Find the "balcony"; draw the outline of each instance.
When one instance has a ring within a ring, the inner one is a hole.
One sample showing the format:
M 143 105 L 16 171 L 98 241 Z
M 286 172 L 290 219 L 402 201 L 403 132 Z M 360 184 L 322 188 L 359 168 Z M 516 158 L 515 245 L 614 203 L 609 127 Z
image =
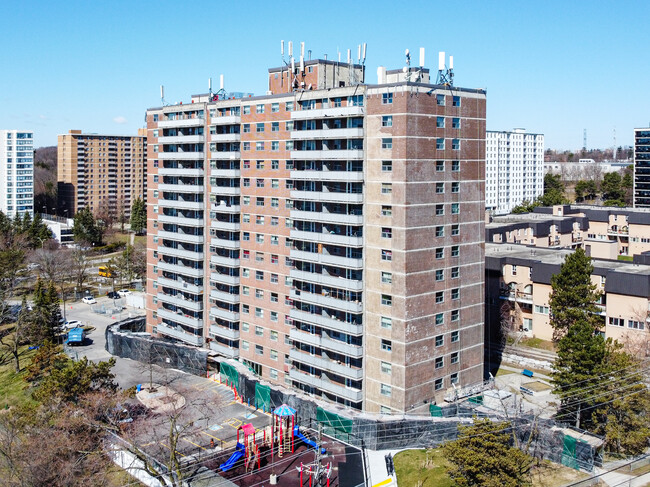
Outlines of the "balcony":
M 172 120 L 164 120 L 158 122 L 158 128 L 165 128 L 188 127 L 196 127 L 203 126 L 206 121 L 202 118 L 195 117 L 197 118 L 180 119 Z
M 178 135 L 176 136 L 162 136 L 158 137 L 158 144 L 172 144 L 195 143 L 200 143 L 204 142 L 204 135 Z
M 363 291 L 363 281 L 347 279 L 343 277 L 330 276 L 325 274 L 320 274 L 292 269 L 290 271 L 290 276 L 294 279 L 325 285 L 331 287 L 353 291 Z
M 627 226 L 618 227 L 616 226 L 612 226 L 614 227 L 609 227 L 607 231 L 608 235 L 619 235 L 626 236 L 629 234 L 629 230 Z
M 158 214 L 158 221 L 164 223 L 169 223 L 187 226 L 191 226 L 202 227 L 204 224 L 204 220 L 197 218 L 188 218 L 176 216 L 170 216 L 162 214 Z
M 331 129 L 323 128 L 325 129 L 292 131 L 290 134 L 291 139 L 296 140 L 328 139 L 340 139 L 359 138 L 363 138 L 364 134 L 364 128 L 343 128 Z
M 163 292 L 158 292 L 157 296 L 158 300 L 167 303 L 182 307 L 189 309 L 193 311 L 202 311 L 203 305 L 202 301 L 191 301 L 187 299 L 182 298 L 183 295 L 181 294 L 174 296 L 166 294 Z
M 296 309 L 290 309 L 290 318 L 306 323 L 315 324 L 324 328 L 353 335 L 359 335 L 363 334 L 363 326 L 354 324 L 323 315 L 314 314 Z
M 239 231 L 241 226 L 239 222 L 228 222 L 220 221 L 216 219 L 212 219 L 210 223 L 211 228 L 228 231 Z
M 342 246 L 361 247 L 363 244 L 363 237 L 348 236 L 322 232 L 321 233 L 315 232 L 310 232 L 295 230 L 290 230 L 290 238 L 293 240 L 300 240 L 317 242 L 321 243 L 325 243 Z
M 306 110 L 298 110 L 291 112 L 291 120 L 302 120 L 326 118 L 332 117 L 335 118 L 355 116 L 362 116 L 365 112 L 365 108 L 361 106 L 344 106 L 336 107 Z
M 212 203 L 211 208 L 212 210 L 220 213 L 237 214 L 241 212 L 241 205 L 228 205 L 224 203 Z
M 226 133 L 222 134 L 210 134 L 210 142 L 239 142 L 241 139 L 241 134 L 237 133 Z
M 240 259 L 225 257 L 219 255 L 211 254 L 210 259 L 210 263 L 224 266 L 229 267 L 238 267 L 240 264 Z
M 158 190 L 163 191 L 167 191 L 179 193 L 203 193 L 204 189 L 202 185 L 184 184 L 179 183 L 179 184 L 158 184 Z
M 291 159 L 298 160 L 341 160 L 364 159 L 364 150 L 360 149 L 342 149 L 338 150 L 334 149 L 328 150 L 294 150 L 290 152 L 291 155 Z
M 211 125 L 233 125 L 237 124 L 237 125 L 241 123 L 241 116 L 237 115 L 228 115 L 226 116 L 221 116 L 213 117 L 209 120 Z
M 234 187 L 228 186 L 222 186 L 210 185 L 210 192 L 214 194 L 229 195 L 239 195 L 241 191 L 239 186 Z
M 234 276 L 226 274 L 221 274 L 217 272 L 211 272 L 210 276 L 210 280 L 213 281 L 229 285 L 239 285 L 240 281 L 240 276 Z
M 298 369 L 292 368 L 289 372 L 289 376 L 293 379 L 306 384 L 335 395 L 349 400 L 353 402 L 360 402 L 363 398 L 363 392 L 360 390 L 340 385 L 325 378 L 322 378 L 299 371 Z
M 192 284 L 181 279 L 172 279 L 161 277 L 157 281 L 160 286 L 168 287 L 179 290 L 182 290 L 193 293 L 203 293 L 203 285 L 198 285 Z
M 163 168 L 158 168 L 158 174 L 164 176 L 191 176 L 195 177 L 204 176 L 204 170 L 200 168 Z
M 343 267 L 359 269 L 363 268 L 363 258 L 351 258 L 329 254 L 302 251 L 291 249 L 290 252 L 290 257 L 295 260 L 304 261 Z
M 196 235 L 179 232 L 162 231 L 158 231 L 158 237 L 172 240 L 177 241 L 192 243 L 203 243 L 203 235 Z
M 156 311 L 159 317 L 168 319 L 177 323 L 180 323 L 191 327 L 195 329 L 203 329 L 203 320 L 199 318 L 195 318 L 188 315 L 177 313 L 160 308 Z
M 226 310 L 214 306 L 210 308 L 210 316 L 223 319 L 228 321 L 233 322 L 239 321 L 240 317 L 240 313 Z
M 229 249 L 240 249 L 240 240 L 232 240 L 222 239 L 212 235 L 211 241 L 210 239 L 210 244 L 216 247 L 224 248 Z
M 363 355 L 363 347 L 345 343 L 341 341 L 328 338 L 324 336 L 309 333 L 301 331 L 293 327 L 290 331 L 290 338 L 293 340 L 310 345 L 329 350 L 355 358 L 361 358 Z
M 239 348 L 229 347 L 218 342 L 214 340 L 211 340 L 209 345 L 210 349 L 214 351 L 227 358 L 237 359 L 239 356 Z
M 525 293 L 521 291 L 513 291 L 507 288 L 500 290 L 500 295 L 501 299 L 504 299 L 512 302 L 533 304 L 533 297 L 532 293 Z
M 240 302 L 240 295 L 227 292 L 221 291 L 217 289 L 212 289 L 210 292 L 210 297 L 217 300 L 230 303 L 235 304 Z
M 336 309 L 344 312 L 357 313 L 363 313 L 363 304 L 359 301 L 351 301 L 340 299 L 327 295 L 312 293 L 295 289 L 292 289 L 290 293 L 291 298 L 308 304 L 312 304 Z
M 182 265 L 172 264 L 161 261 L 157 263 L 158 269 L 167 271 L 192 277 L 202 277 L 205 270 Z
M 364 175 L 362 171 L 338 171 L 316 170 L 292 170 L 290 173 L 290 177 L 295 180 L 297 179 L 304 180 L 329 181 L 361 182 L 364 180 Z
M 174 338 L 194 346 L 203 346 L 203 337 L 199 335 L 195 335 L 184 332 L 183 330 L 170 327 L 160 323 L 157 327 L 157 333 Z
M 159 254 L 178 257 L 185 258 L 197 261 L 202 261 L 204 257 L 203 252 L 197 252 L 167 247 L 161 245 L 156 248 Z
M 166 199 L 162 198 L 158 200 L 159 206 L 168 208 L 187 209 L 199 210 L 204 208 L 205 203 L 201 202 L 189 201 L 177 199 L 178 200 Z
M 237 160 L 241 158 L 241 154 L 240 151 L 210 151 L 210 159 L 219 160 Z
M 291 210 L 290 215 L 293 220 L 303 220 L 317 222 L 342 224 L 347 225 L 363 225 L 364 220 L 363 215 L 347 214 L 326 212 L 324 211 L 305 211 Z
M 363 193 L 341 193 L 326 191 L 290 191 L 291 199 L 298 200 L 316 201 L 355 204 L 359 204 L 363 203 L 364 196 Z
M 210 325 L 209 331 L 212 335 L 221 337 L 232 341 L 240 339 L 240 332 L 236 329 L 232 329 L 217 325 Z
M 212 168 L 210 172 L 210 176 L 214 177 L 229 178 L 239 178 L 241 175 L 241 169 L 220 169 Z
M 295 361 L 327 371 L 355 380 L 361 380 L 363 377 L 363 369 L 352 367 L 348 365 L 319 356 L 310 354 L 295 348 L 290 350 L 290 358 Z

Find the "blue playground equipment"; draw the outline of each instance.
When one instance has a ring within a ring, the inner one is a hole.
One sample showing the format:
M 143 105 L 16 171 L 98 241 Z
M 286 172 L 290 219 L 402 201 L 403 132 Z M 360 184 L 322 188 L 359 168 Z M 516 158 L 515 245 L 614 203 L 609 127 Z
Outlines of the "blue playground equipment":
M 220 469 L 223 471 L 226 471 L 233 467 L 235 463 L 243 457 L 245 453 L 245 446 L 241 443 L 238 442 L 236 445 L 236 451 L 230 456 L 228 460 L 220 465 Z
M 313 441 L 309 439 L 301 433 L 298 426 L 294 426 L 294 436 L 298 438 L 304 442 L 306 444 L 311 447 L 315 448 L 319 448 L 319 446 Z M 326 453 L 326 449 L 322 448 L 321 449 L 321 453 L 324 454 Z

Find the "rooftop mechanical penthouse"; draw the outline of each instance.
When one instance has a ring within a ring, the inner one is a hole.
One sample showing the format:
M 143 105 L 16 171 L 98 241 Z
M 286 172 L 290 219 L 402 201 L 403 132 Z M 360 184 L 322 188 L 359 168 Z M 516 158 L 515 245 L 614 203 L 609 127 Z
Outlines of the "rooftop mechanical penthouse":
M 192 96 L 192 103 L 152 108 L 147 111 L 148 179 L 148 232 L 147 315 L 149 329 L 161 337 L 211 349 L 222 360 L 239 360 L 269 382 L 288 386 L 349 407 L 374 412 L 421 412 L 453 385 L 463 387 L 483 381 L 484 252 L 486 91 L 454 87 L 451 69 L 438 72 L 440 83 L 432 84 L 428 68 L 408 66 L 391 72 L 379 67 L 377 84 L 366 84 L 364 64 L 302 59 L 268 70 L 268 93 L 264 96 L 234 96 L 223 91 Z

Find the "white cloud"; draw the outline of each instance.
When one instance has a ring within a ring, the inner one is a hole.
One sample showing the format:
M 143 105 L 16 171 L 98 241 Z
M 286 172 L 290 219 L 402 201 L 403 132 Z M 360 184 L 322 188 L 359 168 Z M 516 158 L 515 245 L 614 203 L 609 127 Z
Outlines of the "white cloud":
M 125 117 L 121 116 L 116 116 L 118 117 L 113 118 L 113 121 L 118 124 L 125 124 L 127 123 L 127 119 Z
M 49 118 L 46 115 L 40 114 L 39 117 L 42 120 L 46 120 Z

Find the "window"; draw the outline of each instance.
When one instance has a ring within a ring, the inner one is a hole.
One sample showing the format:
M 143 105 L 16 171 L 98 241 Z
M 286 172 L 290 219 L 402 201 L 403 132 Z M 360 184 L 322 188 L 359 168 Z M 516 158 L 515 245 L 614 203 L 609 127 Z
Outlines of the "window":
M 382 127 L 392 127 L 392 116 L 382 116 Z
M 264 353 L 264 351 L 263 346 L 255 344 L 255 353 L 258 355 L 263 355 Z
M 457 161 L 452 161 L 452 169 L 451 167 L 452 172 L 459 172 L 460 170 L 460 161 L 455 160 Z
M 244 187 L 250 187 L 250 178 L 243 178 L 242 185 Z
M 258 281 L 264 280 L 264 272 L 259 270 L 256 270 L 256 280 L 260 280 Z
M 386 227 L 382 227 L 381 230 L 381 237 L 389 239 L 392 238 L 392 228 Z
M 392 273 L 386 272 L 381 272 L 381 282 L 387 284 L 392 284 Z
M 392 149 L 392 138 L 382 138 L 382 144 L 381 148 L 384 149 Z
M 242 304 L 242 313 L 245 314 L 249 314 L 249 305 L 245 304 Z
M 278 275 L 276 274 L 271 274 L 270 278 L 270 282 L 274 284 L 277 284 L 278 282 Z
M 250 288 L 247 286 L 242 286 L 242 294 L 248 296 L 250 293 Z
M 393 102 L 393 94 L 391 93 L 383 93 L 382 96 L 382 104 L 392 104 Z
M 264 141 L 258 141 L 260 142 L 256 142 L 256 151 L 264 151 Z
M 263 207 L 265 203 L 263 197 L 257 197 L 256 200 L 256 206 L 261 207 Z
M 243 163 L 243 168 L 246 169 L 250 169 L 250 160 L 244 160 Z
M 436 226 L 435 229 L 435 236 L 438 237 L 444 237 L 444 226 Z
M 273 330 L 271 330 L 270 333 L 270 339 L 273 341 L 277 341 L 279 335 L 277 331 Z
M 444 335 L 437 335 L 435 338 L 435 345 L 436 347 L 440 347 L 444 345 Z
M 265 185 L 264 180 L 265 179 L 259 178 L 257 179 L 256 180 L 256 187 L 259 188 L 264 188 Z
M 294 145 L 293 141 L 286 141 L 285 144 L 285 149 L 288 151 L 292 151 L 294 147 Z M 287 168 L 289 168 L 289 165 L 293 166 L 293 161 L 287 161 Z
M 444 324 L 444 314 L 442 313 L 437 313 L 435 316 L 435 325 L 440 325 Z
M 439 369 L 444 367 L 444 357 L 436 357 L 435 360 L 435 369 Z
M 442 161 L 438 160 L 437 162 L 436 160 L 436 172 L 444 172 L 445 168 L 444 165 L 444 161 Z
M 256 234 L 256 243 L 263 244 L 264 242 L 264 234 Z
M 445 148 L 445 139 L 443 138 L 437 138 L 436 141 L 436 149 L 439 150 L 444 150 Z
M 277 160 L 272 160 L 271 163 L 271 169 L 276 170 L 280 169 L 279 168 L 279 161 Z
M 279 237 L 275 235 L 272 235 L 271 238 L 271 245 L 279 245 Z
M 249 331 L 249 327 L 250 327 L 249 323 L 245 322 L 242 322 L 242 331 L 247 332 Z
M 250 269 L 246 268 L 242 268 L 242 275 L 244 278 L 248 278 L 250 275 Z
M 382 172 L 391 172 L 392 170 L 392 161 L 388 160 L 389 161 L 384 160 L 383 162 L 382 160 Z
M 255 326 L 255 335 L 258 336 L 263 336 L 263 328 L 260 326 Z M 261 308 L 256 308 L 256 316 L 259 309 L 261 311 L 260 309 Z
M 458 182 L 452 182 L 451 185 L 451 192 L 454 193 L 459 193 L 459 187 L 460 183 Z
M 444 302 L 444 293 L 443 291 L 439 291 L 435 293 L 435 303 L 438 304 Z
M 435 279 L 436 281 L 440 281 L 444 280 L 444 269 L 437 269 L 435 272 Z
M 271 109 L 272 113 L 280 112 L 279 111 L 279 103 L 272 103 Z
M 259 104 L 257 105 L 256 106 L 256 112 L 262 114 L 260 113 L 264 113 L 265 109 L 265 105 L 263 104 Z
M 512 276 L 517 275 L 517 265 L 513 265 L 511 266 L 512 268 Z
M 625 320 L 623 319 L 611 317 L 609 319 L 609 325 L 618 326 L 623 327 L 625 324 Z
M 242 350 L 247 351 L 249 350 L 249 342 L 245 340 L 242 340 L 242 345 L 241 343 Z
M 392 297 L 391 295 L 383 294 L 381 296 L 381 304 L 387 306 L 392 306 Z
M 443 216 L 444 214 L 444 205 L 442 204 L 437 204 L 435 210 L 436 217 L 437 216 Z
M 454 373 L 450 375 L 450 383 L 453 384 L 458 384 L 458 373 Z
M 459 246 L 456 245 L 451 247 L 451 256 L 454 257 L 458 257 L 459 255 Z
M 454 224 L 452 225 L 451 226 L 451 235 L 454 236 L 458 236 L 459 234 L 459 224 Z
M 458 139 L 452 139 L 452 150 L 460 150 L 460 140 Z
M 443 94 L 437 94 L 436 97 L 436 101 L 437 105 L 442 106 L 446 105 L 445 104 L 445 95 Z
M 392 184 L 390 183 L 382 183 L 381 188 L 381 193 L 384 194 L 391 194 L 392 192 Z
M 455 129 L 459 129 L 461 128 L 460 123 L 460 118 L 452 118 L 452 128 Z
M 259 133 L 263 133 L 264 131 L 264 123 L 257 123 L 256 126 L 256 132 Z
M 459 320 L 459 310 L 452 310 L 450 315 L 450 319 L 453 323 L 454 322 Z
M 628 328 L 632 329 L 643 330 L 644 330 L 645 327 L 643 322 L 640 321 L 628 320 Z
M 453 96 L 452 99 L 452 106 L 456 107 L 460 107 L 461 105 L 461 100 L 460 96 Z
M 455 364 L 459 363 L 459 352 L 453 352 L 450 357 L 450 362 L 451 364 Z
M 273 322 L 277 322 L 278 320 L 278 313 L 274 311 L 271 311 L 270 314 L 270 320 Z
M 257 160 L 256 163 L 256 169 L 260 170 L 264 169 L 264 161 L 262 160 Z
M 443 379 L 441 378 L 437 378 L 439 379 L 435 379 L 434 386 L 434 390 L 436 390 L 437 391 L 442 389 L 443 387 Z
M 444 192 L 444 183 L 442 182 L 437 182 L 435 186 L 435 192 L 438 194 L 443 194 Z
M 459 214 L 459 203 L 452 203 L 451 208 L 451 214 Z
M 380 389 L 381 394 L 388 397 L 391 397 L 392 392 L 392 388 L 390 385 L 384 384 L 382 382 Z
M 382 373 L 389 375 L 391 374 L 392 370 L 392 365 L 388 362 L 386 362 L 382 361 L 381 364 L 380 368 Z
M 444 248 L 440 247 L 435 249 L 435 255 L 436 259 L 443 259 L 444 257 Z
M 381 350 L 391 352 L 392 348 L 392 343 L 390 340 L 382 339 L 381 342 Z
M 271 144 L 271 151 L 279 151 L 279 141 L 272 141 Z
M 269 368 L 269 378 L 277 380 L 278 378 L 278 370 L 277 370 L 273 368 Z M 276 359 L 273 360 L 276 360 L 277 358 L 277 351 L 276 353 Z M 272 350 L 271 353 L 273 352 Z
M 264 262 L 264 254 L 260 252 L 256 252 L 256 261 L 259 262 Z
M 292 101 L 290 101 L 285 103 L 285 110 L 289 112 L 294 110 L 294 102 Z
M 381 327 L 385 329 L 392 329 L 392 320 L 391 318 L 382 316 L 380 321 L 381 323 Z
M 454 300 L 459 299 L 460 295 L 460 289 L 458 288 L 455 288 L 451 289 L 451 299 Z
M 279 199 L 277 198 L 271 198 L 271 207 L 274 208 L 278 208 L 279 206 Z
M 243 109 L 243 114 L 250 114 L 251 112 L 251 106 L 244 106 Z
M 436 127 L 439 128 L 444 128 L 445 126 L 445 118 L 441 116 L 438 116 L 436 122 Z
M 246 141 L 242 143 L 242 150 L 245 151 L 249 151 L 250 149 L 250 142 Z
M 392 261 L 392 251 L 382 249 L 381 259 L 384 261 Z
M 243 232 L 242 236 L 242 240 L 246 241 L 250 241 L 250 233 L 248 232 Z
M 450 341 L 453 343 L 455 343 L 459 341 L 459 331 L 452 331 L 450 337 Z
M 540 314 L 549 314 L 549 307 L 547 306 L 534 305 L 534 312 Z

